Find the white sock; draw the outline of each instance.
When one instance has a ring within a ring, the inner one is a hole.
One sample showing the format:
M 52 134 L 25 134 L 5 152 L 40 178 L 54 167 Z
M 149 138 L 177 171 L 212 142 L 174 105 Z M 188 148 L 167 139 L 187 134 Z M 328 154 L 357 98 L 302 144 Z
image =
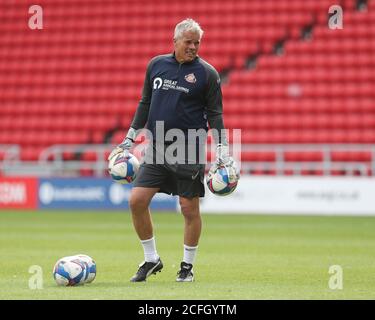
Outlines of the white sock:
M 158 253 L 157 255 L 155 239 L 153 236 L 151 239 L 143 240 L 141 240 L 141 244 L 142 244 L 144 251 L 144 255 L 146 263 L 147 262 L 157 262 L 157 261 L 159 258 Z
M 193 266 L 195 258 L 197 251 L 198 246 L 193 247 L 185 245 L 184 246 L 184 255 L 183 260 L 185 263 L 192 264 Z

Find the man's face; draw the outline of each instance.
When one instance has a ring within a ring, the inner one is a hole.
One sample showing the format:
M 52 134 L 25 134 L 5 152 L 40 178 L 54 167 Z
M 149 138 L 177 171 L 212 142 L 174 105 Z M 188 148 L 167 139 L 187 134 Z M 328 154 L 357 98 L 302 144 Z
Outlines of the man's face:
M 200 42 L 200 38 L 199 33 L 189 31 L 185 31 L 180 38 L 174 40 L 174 46 L 176 59 L 181 63 L 184 62 L 189 62 L 195 59 L 197 55 L 199 48 Z

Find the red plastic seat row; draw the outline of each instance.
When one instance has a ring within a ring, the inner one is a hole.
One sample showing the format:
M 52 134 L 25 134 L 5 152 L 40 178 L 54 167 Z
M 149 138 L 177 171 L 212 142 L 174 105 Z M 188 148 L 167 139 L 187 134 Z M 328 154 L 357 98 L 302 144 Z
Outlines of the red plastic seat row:
M 123 102 L 116 101 L 116 103 L 108 102 L 95 103 L 88 101 L 80 101 L 68 104 L 64 101 L 53 101 L 50 103 L 33 102 L 35 103 L 28 102 L 20 103 L 15 103 L 13 100 L 13 103 L 3 103 L 0 109 L 0 115 L 3 117 L 22 117 L 24 116 L 26 120 L 34 115 L 38 117 L 45 116 L 73 116 L 78 115 L 81 117 L 85 116 L 90 117 L 95 117 L 99 115 L 118 116 L 132 116 L 138 104 L 138 100 L 136 103 Z
M 29 88 L 23 88 L 11 87 L 6 89 L 4 88 L 0 88 L 0 94 L 2 97 L 3 101 L 14 101 L 28 99 L 26 100 L 36 99 L 40 101 L 51 99 L 56 101 L 60 99 L 69 102 L 69 100 L 79 99 L 83 101 L 91 98 L 92 100 L 99 99 L 108 100 L 116 98 L 116 99 L 125 101 L 129 99 L 135 100 L 140 98 L 141 87 L 133 88 L 118 86 L 112 86 L 108 85 L 99 87 L 82 86 L 78 87 L 71 87 L 67 86 L 63 87 L 49 87 L 45 88 L 41 87 L 37 87 L 32 90 Z
M 326 53 L 332 53 L 339 54 L 345 52 L 356 52 L 360 53 L 365 52 L 371 53 L 375 49 L 373 41 L 367 38 L 359 37 L 360 38 L 340 39 L 333 38 L 325 39 L 315 39 L 311 42 L 303 42 L 295 40 L 292 40 L 285 43 L 285 52 L 289 54 L 289 53 L 298 54 L 308 53 L 312 55 L 315 54 Z
M 311 70 L 306 69 L 290 68 L 286 70 L 270 70 L 264 71 L 260 70 L 255 72 L 233 71 L 230 75 L 230 84 L 233 85 L 239 84 L 246 85 L 256 85 L 262 83 L 286 83 L 295 82 L 299 83 L 304 82 L 330 82 L 334 83 L 341 82 L 353 82 L 358 83 L 358 81 L 375 83 L 375 74 L 372 69 L 366 68 L 349 68 L 341 69 L 343 68 L 331 69 L 328 73 L 326 68 L 315 68 Z
M 129 46 L 137 46 L 155 41 L 158 47 L 164 48 L 170 44 L 173 33 L 173 24 L 164 28 L 158 28 L 158 33 L 153 29 L 141 28 L 133 30 L 129 33 L 128 26 L 119 26 L 117 32 L 113 32 L 113 28 L 104 27 L 94 28 L 90 25 L 86 25 L 80 29 L 74 28 L 67 30 L 66 24 L 62 24 L 60 28 L 47 29 L 43 34 L 35 35 L 22 32 L 15 32 L 13 31 L 3 35 L 2 40 L 7 46 L 19 46 L 20 41 L 25 44 L 31 46 L 37 41 L 42 48 L 47 44 L 53 45 L 61 43 L 66 44 L 77 44 L 78 48 L 89 45 L 98 45 L 101 43 L 116 43 L 118 47 L 122 42 Z M 207 30 L 203 38 L 205 44 L 210 44 L 208 40 L 215 41 L 245 40 L 248 39 L 258 38 L 262 30 L 266 30 L 267 33 L 272 34 L 272 32 L 278 33 L 279 29 L 283 29 L 285 34 L 288 28 L 296 26 L 301 27 L 310 21 L 310 14 L 287 15 L 283 16 L 273 14 L 268 16 L 268 21 L 264 15 L 260 16 L 256 15 L 252 17 L 247 14 L 240 16 L 234 16 L 227 26 L 222 19 L 218 20 L 218 25 L 206 26 Z M 153 45 L 150 49 L 156 50 Z
M 344 22 L 343 29 L 330 29 L 323 25 L 314 27 L 313 34 L 315 38 L 333 38 L 335 37 L 339 39 L 342 38 L 350 39 L 351 38 L 355 39 L 356 37 L 360 37 L 369 38 L 374 35 L 375 27 L 371 24 L 367 24 L 363 17 L 358 17 L 359 19 L 350 23 L 346 20 L 350 18 L 349 14 L 344 16 Z
M 204 15 L 209 14 L 216 14 L 224 12 L 236 13 L 240 13 L 248 10 L 252 12 L 257 11 L 259 12 L 267 10 L 266 12 L 288 12 L 288 9 L 293 12 L 300 12 L 303 8 L 307 11 L 315 11 L 327 6 L 325 5 L 331 2 L 323 1 L 318 2 L 309 0 L 302 3 L 299 0 L 295 1 L 288 1 L 266 2 L 261 3 L 257 2 L 237 1 L 234 3 L 228 0 L 216 2 L 210 1 L 201 1 L 194 4 L 193 8 L 184 7 L 179 4 L 168 1 L 158 1 L 156 4 L 149 1 L 143 1 L 142 4 L 132 2 L 130 7 L 125 1 L 123 7 L 117 4 L 109 3 L 104 8 L 102 4 L 96 3 L 92 4 L 85 14 L 99 15 L 101 14 L 112 15 L 120 14 L 127 15 L 130 11 L 134 17 L 140 18 L 144 15 L 152 15 L 154 16 L 167 15 L 172 13 L 177 14 L 185 14 L 191 12 Z M 55 16 L 63 16 L 68 13 L 76 13 L 74 4 L 65 9 L 61 3 L 57 2 Z
M 369 151 L 334 151 L 330 154 L 330 158 L 332 161 L 347 162 L 370 162 L 374 160 L 375 159 L 375 155 L 373 152 Z
M 362 130 L 375 128 L 375 114 L 365 115 L 349 114 L 351 115 L 334 114 L 330 115 L 326 114 L 286 115 L 274 114 L 276 115 L 248 115 L 244 114 L 235 116 L 225 115 L 225 123 L 228 128 L 253 129 L 299 129 L 303 130 L 316 129 L 330 129 L 334 130 L 339 129 L 362 129 Z
M 270 56 L 260 56 L 257 65 L 259 69 L 264 69 L 289 68 L 320 68 L 324 67 L 329 68 L 342 67 L 340 68 L 360 67 L 375 68 L 375 60 L 374 55 L 369 52 L 363 52 L 359 54 L 356 54 L 345 52 L 329 55 L 325 54 L 289 54 L 282 57 Z
M 147 64 L 153 56 L 139 57 L 138 61 L 133 56 L 126 59 L 117 54 L 104 53 L 100 60 L 93 55 L 89 56 L 84 55 L 80 56 L 64 56 L 61 52 L 57 51 L 55 56 L 47 54 L 51 51 L 46 50 L 46 56 L 41 50 L 40 55 L 36 54 L 31 56 L 20 48 L 17 52 L 12 50 L 12 56 L 8 55 L 3 58 L 10 61 L 0 69 L 6 69 L 7 73 L 13 77 L 17 77 L 23 79 L 28 76 L 52 78 L 57 81 L 62 77 L 68 78 L 69 77 L 77 78 L 86 77 L 93 78 L 96 74 L 99 82 L 103 73 L 108 77 L 114 76 L 120 79 L 125 79 L 130 82 L 134 79 L 133 85 L 137 85 L 141 78 L 143 80 Z M 218 71 L 224 67 L 229 65 L 233 57 L 226 56 L 213 52 L 208 52 L 203 46 L 200 56 L 214 66 Z M 239 47 L 243 52 L 245 46 L 249 47 L 253 52 L 258 49 L 258 43 L 246 43 L 243 47 Z M 22 60 L 24 56 L 37 59 L 43 59 L 43 63 L 34 63 Z M 242 58 L 248 54 L 237 54 Z M 169 52 L 159 52 L 155 54 L 167 53 Z M 3 81 L 8 80 L 5 77 Z M 2 56 L 0 51 L 0 57 Z
M 373 99 L 375 96 L 374 86 L 369 82 L 364 83 L 349 83 L 339 84 L 335 83 L 333 84 L 315 83 L 317 84 L 309 83 L 299 84 L 294 83 L 286 84 L 274 84 L 270 85 L 264 84 L 260 84 L 256 86 L 248 86 L 246 87 L 238 85 L 225 87 L 222 94 L 228 99 L 232 99 L 273 98 L 312 98 L 314 97 L 319 98 L 324 97 L 332 99 L 335 97 L 339 96 L 347 98 L 359 97 L 367 97 Z
M 141 72 L 135 73 L 128 73 L 121 71 L 123 72 L 107 72 L 86 74 L 84 73 L 75 73 L 74 75 L 62 74 L 59 78 L 51 74 L 50 75 L 36 74 L 27 74 L 21 75 L 13 73 L 9 74 L 7 78 L 0 78 L 0 85 L 2 88 L 6 87 L 17 86 L 15 87 L 27 86 L 31 89 L 40 86 L 46 87 L 73 86 L 88 86 L 121 85 L 142 88 L 144 80 L 144 76 Z
M 351 131 L 343 130 L 305 130 L 256 130 L 252 131 L 248 130 L 242 132 L 241 137 L 243 143 L 308 143 L 306 144 L 315 143 L 319 144 L 326 143 L 375 143 L 375 134 L 374 130 L 349 130 Z
M 41 116 L 19 117 L 15 118 L 11 116 L 5 116 L 0 119 L 0 127 L 4 130 L 25 130 L 26 133 L 29 130 L 71 130 L 84 131 L 99 130 L 104 131 L 109 130 L 116 126 L 119 123 L 130 123 L 131 115 L 127 116 L 123 115 L 119 116 L 93 116 L 89 115 L 81 116 L 56 116 L 51 115 L 47 116 Z
M 217 12 L 213 11 L 212 4 L 208 12 L 200 12 L 195 10 L 190 13 L 184 8 L 179 12 L 173 13 L 170 4 L 166 14 L 159 15 L 157 12 L 150 12 L 144 11 L 140 14 L 136 13 L 129 13 L 129 11 L 124 14 L 118 13 L 110 17 L 117 20 L 117 25 L 121 27 L 120 31 L 125 29 L 130 30 L 136 30 L 144 28 L 148 28 L 153 25 L 162 30 L 170 30 L 175 23 L 189 15 L 200 22 L 202 26 L 208 30 L 214 28 L 221 26 L 230 26 L 257 25 L 267 23 L 271 25 L 279 23 L 295 24 L 310 21 L 303 17 L 303 13 L 312 15 L 312 12 L 306 10 L 308 8 L 303 8 L 304 10 L 294 10 L 290 7 L 285 10 L 264 11 L 264 10 L 257 11 L 251 10 L 244 10 L 237 6 L 235 11 L 222 8 Z M 64 12 L 61 16 L 54 16 L 53 26 L 59 29 L 63 29 L 64 23 L 69 28 L 73 27 L 73 22 L 64 20 L 68 13 Z M 99 24 L 91 22 L 93 15 L 91 12 L 90 15 L 80 17 L 82 21 L 74 22 L 74 25 L 81 29 L 90 25 L 98 28 Z M 100 17 L 98 14 L 97 18 L 104 19 L 111 15 L 103 13 Z M 77 12 L 72 11 L 72 18 L 77 17 Z M 262 15 L 266 16 L 264 20 L 260 18 Z M 53 11 L 57 12 L 57 8 Z M 245 19 L 247 15 L 249 19 Z
M 80 131 L 28 131 L 27 133 L 24 131 L 15 131 L 11 132 L 5 131 L 0 131 L 0 144 L 17 144 L 27 146 L 41 146 L 57 144 L 81 144 L 89 142 L 89 133 Z
M 244 100 L 240 98 L 227 99 L 224 95 L 224 114 L 236 114 L 240 115 L 247 114 L 306 114 L 342 114 L 349 115 L 354 114 L 367 115 L 371 115 L 375 114 L 375 104 L 373 100 L 360 97 L 356 98 L 334 97 L 327 99 L 321 97 L 313 98 L 309 98 L 291 99 L 287 97 L 283 98 L 266 98 L 262 99 L 254 98 Z
M 242 26 L 252 22 L 260 25 L 263 23 L 272 24 L 275 22 L 287 22 L 291 20 L 296 23 L 304 21 L 300 18 L 309 13 L 311 14 L 315 12 L 308 9 L 308 5 L 301 10 L 296 10 L 290 6 L 284 10 L 281 8 L 274 8 L 266 9 L 267 3 L 263 3 L 264 7 L 255 9 L 250 8 L 241 8 L 241 6 L 232 6 L 228 9 L 221 3 L 217 9 L 215 9 L 215 2 L 212 2 L 208 11 L 196 9 L 195 6 L 191 10 L 178 4 L 175 8 L 172 3 L 162 12 L 158 12 L 162 6 L 158 5 L 153 8 L 155 10 L 147 10 L 147 6 L 144 6 L 143 12 L 132 11 L 132 6 L 125 7 L 119 6 L 116 8 L 109 6 L 102 6 L 98 8 L 93 7 L 86 11 L 76 9 L 72 7 L 63 7 L 55 6 L 53 11 L 48 12 L 48 16 L 51 20 L 50 24 L 55 28 L 61 29 L 63 20 L 69 26 L 74 24 L 80 27 L 91 25 L 96 26 L 100 24 L 97 19 L 105 19 L 109 17 L 113 19 L 112 24 L 125 27 L 134 28 L 144 28 L 153 25 L 162 29 L 170 25 L 174 25 L 178 20 L 187 16 L 193 17 L 205 27 L 211 28 L 226 25 L 232 26 L 237 24 Z M 8 25 L 14 25 L 17 21 L 10 21 Z M 264 21 L 259 17 L 264 16 Z M 72 20 L 77 18 L 77 21 Z M 123 28 L 118 31 L 123 31 Z M 92 21 L 93 18 L 97 18 Z
M 2 61 L 1 69 L 10 72 L 31 72 L 29 73 L 43 72 L 47 75 L 65 74 L 72 75 L 72 70 L 79 72 L 118 72 L 123 69 L 131 73 L 144 72 L 149 61 L 154 55 L 149 55 L 143 56 L 139 55 L 129 56 L 125 60 L 124 57 L 126 48 L 118 50 L 108 50 L 102 49 L 100 59 L 95 51 L 78 52 L 71 48 L 65 48 L 51 47 L 35 51 L 34 47 L 29 52 L 27 47 L 20 47 L 6 50 L 0 47 L 0 56 L 7 60 L 6 64 Z M 164 52 L 155 52 L 155 55 L 159 54 Z
M 4 44 L 9 50 L 2 50 L 2 54 L 7 53 L 9 54 L 15 50 L 17 56 L 27 56 L 32 55 L 36 57 L 59 57 L 78 58 L 95 57 L 98 62 L 98 57 L 101 59 L 107 55 L 124 59 L 125 61 L 125 56 L 132 60 L 141 59 L 149 59 L 155 55 L 168 53 L 173 51 L 173 45 L 172 41 L 163 42 L 159 45 L 148 46 L 148 42 L 139 42 L 131 44 L 127 43 L 125 38 L 123 42 L 118 43 L 115 39 L 106 43 L 101 38 L 94 42 L 87 40 L 84 42 L 79 40 L 75 41 L 64 41 L 47 39 L 43 42 L 38 39 L 26 38 L 25 41 L 22 37 L 19 41 Z M 62 59 L 61 63 L 75 63 L 74 60 L 63 61 Z M 44 63 L 44 60 L 37 60 L 33 63 Z M 85 38 L 90 37 L 87 34 Z M 128 63 L 126 60 L 124 63 Z
M 323 151 L 286 151 L 282 153 L 282 160 L 289 162 L 323 162 L 326 156 L 333 162 L 371 162 L 375 154 L 371 151 L 334 151 L 330 152 L 326 155 Z M 241 161 L 250 161 L 259 162 L 276 161 L 276 153 L 271 151 L 267 152 L 241 152 Z

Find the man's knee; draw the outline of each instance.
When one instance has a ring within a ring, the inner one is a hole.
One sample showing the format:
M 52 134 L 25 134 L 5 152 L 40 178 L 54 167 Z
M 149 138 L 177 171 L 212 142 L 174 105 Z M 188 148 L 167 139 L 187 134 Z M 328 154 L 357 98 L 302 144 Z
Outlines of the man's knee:
M 193 219 L 199 217 L 200 213 L 199 212 L 199 198 L 191 198 L 193 199 L 188 198 L 184 198 L 180 197 L 179 202 L 183 216 L 188 219 Z
M 142 197 L 138 196 L 131 195 L 129 201 L 129 206 L 132 212 L 146 209 L 148 206 Z
M 130 196 L 129 201 L 129 206 L 132 212 L 147 210 L 151 200 L 149 196 L 146 192 L 142 192 L 141 190 L 137 190 L 133 189 Z

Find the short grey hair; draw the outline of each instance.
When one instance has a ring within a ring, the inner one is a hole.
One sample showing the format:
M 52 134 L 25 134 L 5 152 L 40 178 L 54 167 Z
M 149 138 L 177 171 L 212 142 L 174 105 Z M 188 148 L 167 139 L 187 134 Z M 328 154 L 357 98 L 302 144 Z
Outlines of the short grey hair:
M 190 18 L 188 18 L 178 23 L 175 28 L 174 35 L 174 40 L 178 39 L 181 37 L 182 37 L 183 32 L 188 31 L 195 32 L 199 34 L 200 40 L 202 37 L 204 32 L 201 28 L 199 24 L 197 22 Z

